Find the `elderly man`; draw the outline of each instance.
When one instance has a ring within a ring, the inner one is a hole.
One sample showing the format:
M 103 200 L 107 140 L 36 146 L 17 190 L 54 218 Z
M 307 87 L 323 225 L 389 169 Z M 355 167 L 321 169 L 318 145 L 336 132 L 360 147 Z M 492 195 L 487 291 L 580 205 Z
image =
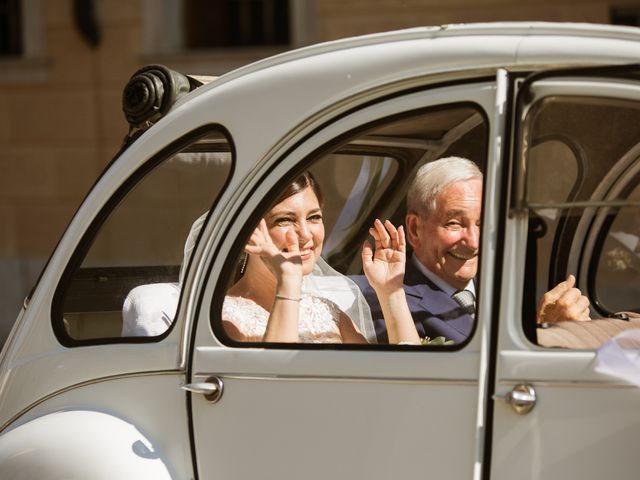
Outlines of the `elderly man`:
M 457 157 L 448 157 L 426 164 L 419 169 L 407 195 L 406 233 L 408 243 L 413 247 L 413 256 L 407 261 L 404 284 L 407 301 L 420 337 L 433 337 L 442 336 L 457 343 L 463 343 L 470 335 L 474 324 L 475 308 L 476 278 L 478 263 L 482 198 L 482 174 L 473 161 Z M 573 288 L 574 278 L 570 277 L 545 295 L 538 313 L 538 322 L 589 319 L 589 301 L 578 289 Z M 362 276 L 356 279 L 370 305 L 379 342 L 386 343 L 388 339 L 379 305 L 374 292 Z

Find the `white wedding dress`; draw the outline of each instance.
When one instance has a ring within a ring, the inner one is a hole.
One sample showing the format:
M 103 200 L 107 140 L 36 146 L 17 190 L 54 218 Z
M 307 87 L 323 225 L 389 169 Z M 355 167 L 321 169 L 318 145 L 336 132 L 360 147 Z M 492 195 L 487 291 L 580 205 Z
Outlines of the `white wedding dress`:
M 298 326 L 298 341 L 302 343 L 342 343 L 342 338 L 338 327 L 341 311 L 336 304 L 327 299 L 307 294 L 301 296 Z M 222 319 L 231 323 L 246 337 L 243 341 L 260 342 L 264 335 L 269 317 L 269 312 L 253 301 L 247 298 L 227 295 L 224 301 L 222 311 Z

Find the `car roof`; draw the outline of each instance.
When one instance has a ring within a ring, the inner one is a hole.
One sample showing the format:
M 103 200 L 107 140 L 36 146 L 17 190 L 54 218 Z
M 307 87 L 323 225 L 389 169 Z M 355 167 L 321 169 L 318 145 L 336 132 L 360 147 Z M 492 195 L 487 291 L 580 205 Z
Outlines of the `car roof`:
M 294 76 L 302 82 L 309 82 L 312 74 L 317 82 L 313 88 L 321 84 L 334 87 L 325 89 L 325 98 L 339 91 L 348 93 L 350 85 L 354 91 L 363 89 L 363 84 L 352 80 L 351 76 L 369 76 L 371 88 L 409 78 L 428 75 L 441 75 L 443 81 L 464 78 L 465 72 L 470 76 L 493 75 L 497 67 L 513 71 L 536 71 L 541 69 L 580 66 L 591 66 L 636 63 L 640 57 L 640 28 L 599 24 L 535 22 L 496 22 L 492 23 L 458 24 L 415 28 L 373 34 L 331 41 L 289 51 L 239 68 L 221 76 L 177 101 L 174 107 L 178 107 L 193 98 L 231 83 L 234 88 L 243 88 L 238 80 L 252 78 L 273 84 L 274 90 L 287 84 L 287 76 Z M 340 77 L 348 76 L 346 84 Z M 181 72 L 196 75 L 200 72 Z
M 474 47 L 481 45 L 489 46 L 497 42 L 507 46 L 516 46 L 528 38 L 531 44 L 535 38 L 541 43 L 540 49 L 552 38 L 558 51 L 555 56 L 559 59 L 565 54 L 565 50 L 557 42 L 558 38 L 581 40 L 617 40 L 623 42 L 640 42 L 640 28 L 635 27 L 600 24 L 547 22 L 494 22 L 485 23 L 451 24 L 436 26 L 429 26 L 377 33 L 324 42 L 288 51 L 239 68 L 219 77 L 215 83 L 221 83 L 260 70 L 271 68 L 281 64 L 315 56 L 364 47 L 374 47 L 378 45 L 419 40 L 453 39 L 474 37 Z M 536 50 L 520 49 L 514 51 L 512 65 L 540 63 Z M 588 55 L 588 51 L 577 50 L 566 54 L 565 62 L 574 63 L 576 59 Z M 468 49 L 469 60 L 472 64 L 475 57 L 474 49 Z M 595 58 L 599 52 L 592 52 Z M 593 62 L 597 63 L 594 57 Z

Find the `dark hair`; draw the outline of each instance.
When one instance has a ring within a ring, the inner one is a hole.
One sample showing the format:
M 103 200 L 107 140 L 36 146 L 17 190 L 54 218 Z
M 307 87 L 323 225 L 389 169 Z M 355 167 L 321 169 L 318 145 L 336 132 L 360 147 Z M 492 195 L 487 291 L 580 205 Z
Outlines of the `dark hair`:
M 306 171 L 293 181 L 286 186 L 286 187 L 272 204 L 271 208 L 290 197 L 305 190 L 305 189 L 310 187 L 316 196 L 321 209 L 323 206 L 323 197 L 319 186 L 313 175 L 308 171 Z M 244 270 L 246 266 L 248 258 L 246 253 L 243 253 L 236 267 L 234 275 L 233 283 L 237 283 L 244 274 Z
M 272 207 L 292 196 L 310 187 L 316 195 L 319 204 L 322 209 L 323 205 L 323 197 L 319 185 L 313 176 L 310 171 L 306 171 L 293 181 L 284 189 L 273 203 Z

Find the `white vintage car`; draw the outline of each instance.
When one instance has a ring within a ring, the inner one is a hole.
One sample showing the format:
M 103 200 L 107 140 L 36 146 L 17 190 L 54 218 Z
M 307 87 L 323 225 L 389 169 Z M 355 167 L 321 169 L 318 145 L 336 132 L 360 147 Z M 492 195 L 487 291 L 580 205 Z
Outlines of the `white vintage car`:
M 213 80 L 182 76 L 156 65 L 137 73 L 124 91 L 124 110 L 132 126 L 121 151 L 97 181 L 70 224 L 25 305 L 2 352 L 0 370 L 0 479 L 452 478 L 499 479 L 639 478 L 640 390 L 620 377 L 599 371 L 596 347 L 612 334 L 583 328 L 563 345 L 540 341 L 534 310 L 542 294 L 571 273 L 590 302 L 592 319 L 640 309 L 640 29 L 599 25 L 506 23 L 417 28 L 320 44 L 267 59 Z M 313 171 L 326 196 L 324 260 L 342 275 L 361 274 L 359 249 L 375 216 L 403 222 L 406 189 L 418 166 L 449 154 L 473 159 L 485 174 L 476 324 L 468 341 L 456 345 L 290 344 L 233 341 L 222 326 L 221 307 L 248 237 L 284 185 L 306 169 Z M 606 325 L 631 325 L 622 314 Z

